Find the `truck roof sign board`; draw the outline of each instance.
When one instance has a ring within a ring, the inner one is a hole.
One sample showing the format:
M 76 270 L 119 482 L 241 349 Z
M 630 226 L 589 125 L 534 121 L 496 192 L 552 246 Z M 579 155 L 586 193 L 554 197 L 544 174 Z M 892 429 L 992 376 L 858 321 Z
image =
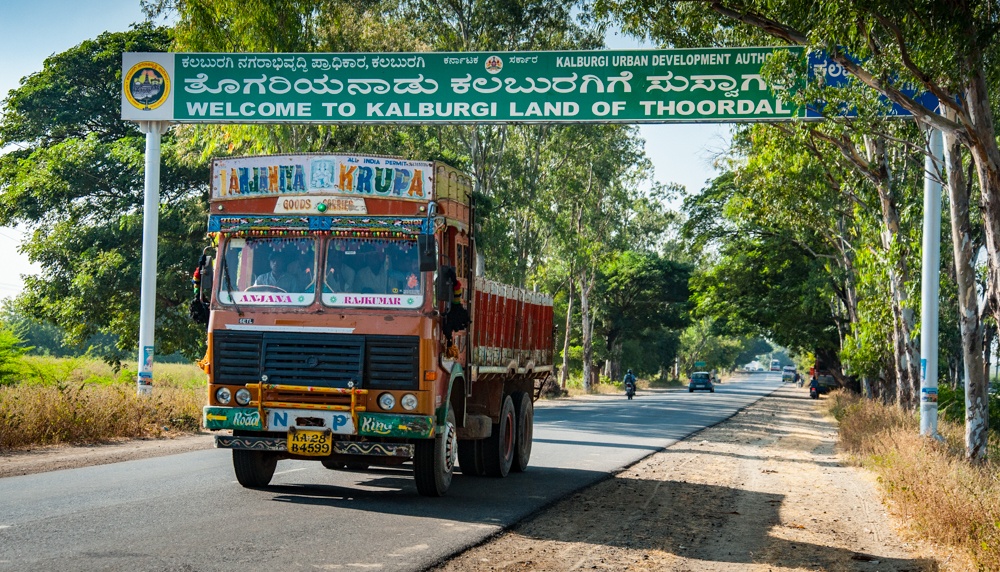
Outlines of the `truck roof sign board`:
M 216 159 L 212 166 L 212 199 L 239 198 L 251 196 L 298 194 L 329 194 L 356 197 L 394 198 L 427 201 L 433 198 L 432 176 L 434 171 L 434 163 L 387 157 L 331 154 L 292 154 L 280 155 Z M 363 200 L 360 205 L 339 203 L 345 213 L 358 213 L 363 207 Z
M 782 91 L 766 84 L 760 74 L 762 64 L 777 50 L 788 50 L 803 58 L 803 48 L 760 47 L 754 48 L 721 48 L 531 52 L 311 53 L 123 53 L 122 119 L 190 123 L 404 123 L 417 124 L 502 123 L 643 123 L 785 121 L 805 116 L 780 98 Z

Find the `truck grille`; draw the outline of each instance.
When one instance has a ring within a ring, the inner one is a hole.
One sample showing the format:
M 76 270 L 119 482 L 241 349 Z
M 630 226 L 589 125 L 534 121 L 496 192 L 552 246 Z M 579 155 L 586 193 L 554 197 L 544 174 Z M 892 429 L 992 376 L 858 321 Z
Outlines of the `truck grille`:
M 414 336 L 410 337 L 392 336 L 368 336 L 367 341 L 367 348 L 365 364 L 365 372 L 366 388 L 390 389 L 417 389 L 419 371 L 418 338 Z
M 213 334 L 214 350 L 214 383 L 240 385 L 259 382 L 263 374 L 268 376 L 268 383 L 275 384 L 346 388 L 353 379 L 356 387 L 374 389 L 417 389 L 419 381 L 419 339 L 415 336 L 378 336 L 273 332 L 241 332 L 217 331 Z

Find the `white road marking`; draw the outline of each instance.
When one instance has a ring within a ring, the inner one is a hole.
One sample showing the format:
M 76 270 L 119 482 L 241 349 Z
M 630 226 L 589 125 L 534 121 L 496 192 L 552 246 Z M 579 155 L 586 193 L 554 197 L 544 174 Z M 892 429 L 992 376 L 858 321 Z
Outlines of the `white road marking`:
M 305 470 L 309 467 L 303 467 L 301 468 L 296 468 L 274 473 L 274 476 L 276 476 L 290 473 Z

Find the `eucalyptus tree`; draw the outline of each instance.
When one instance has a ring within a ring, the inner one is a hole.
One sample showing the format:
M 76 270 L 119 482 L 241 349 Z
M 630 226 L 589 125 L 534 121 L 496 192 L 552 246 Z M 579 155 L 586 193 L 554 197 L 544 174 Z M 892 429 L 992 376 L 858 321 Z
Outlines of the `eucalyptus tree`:
M 529 285 L 545 258 L 551 234 L 547 229 L 547 211 L 559 193 L 558 186 L 576 161 L 575 147 L 589 145 L 587 131 L 574 126 L 520 125 L 446 126 L 438 130 L 441 138 L 465 160 L 463 165 L 475 179 L 477 193 L 489 199 L 494 207 L 485 218 L 479 242 L 488 257 L 487 272 L 492 276 L 519 285 Z M 603 46 L 603 30 L 586 6 L 587 0 L 513 0 L 502 2 L 478 0 L 451 0 L 443 2 L 424 0 L 403 0 L 399 5 L 429 48 L 440 52 L 590 49 Z
M 46 59 L 42 69 L 24 78 L 6 99 L 0 123 L 0 146 L 14 149 L 0 157 L 0 225 L 25 225 L 32 233 L 19 248 L 42 269 L 38 275 L 27 278 L 16 304 L 22 313 L 59 326 L 66 334 L 67 344 L 79 344 L 97 334 L 117 335 L 117 351 L 112 348 L 103 356 L 114 361 L 133 352 L 136 344 L 142 226 L 144 137 L 135 125 L 120 120 L 121 54 L 126 51 L 164 51 L 170 46 L 170 31 L 144 23 L 127 32 L 108 32 Z M 157 353 L 168 354 L 179 350 L 194 358 L 204 349 L 203 333 L 187 319 L 187 301 L 190 295 L 190 265 L 199 255 L 206 207 L 204 166 L 185 158 L 174 136 L 168 133 L 163 140 L 157 306 Z
M 972 188 L 972 179 L 966 177 L 962 149 L 957 137 L 949 133 L 944 138 L 948 177 L 946 183 L 949 199 L 951 222 L 951 234 L 959 311 L 959 320 L 965 384 L 964 389 L 966 422 L 965 429 L 966 457 L 977 461 L 984 460 L 987 455 L 989 416 L 989 368 L 983 350 L 989 351 L 982 322 L 976 271 L 974 263 L 980 248 L 980 243 L 973 225 L 971 213 L 972 207 L 970 199 Z
M 960 154 L 959 145 L 968 147 L 982 198 L 990 278 L 984 286 L 987 309 L 997 316 L 1000 291 L 1000 159 L 993 118 L 996 112 L 1000 67 L 996 65 L 997 49 L 996 35 L 1000 27 L 1000 5 L 990 1 L 926 2 L 922 1 L 886 2 L 857 1 L 825 4 L 819 10 L 813 2 L 785 2 L 731 1 L 662 3 L 642 0 L 606 3 L 625 21 L 627 29 L 672 43 L 696 40 L 742 44 L 759 41 L 762 33 L 793 45 L 827 49 L 831 58 L 849 71 L 861 83 L 912 112 L 921 123 L 944 131 L 951 141 L 952 156 Z M 970 279 L 975 255 L 963 196 L 960 160 L 951 159 L 952 221 L 960 307 L 968 385 L 967 433 L 980 433 L 984 423 L 985 377 L 978 373 L 983 369 L 974 281 Z M 875 151 L 854 164 L 882 191 L 883 221 L 888 229 L 894 224 L 893 205 L 884 199 L 891 197 L 878 140 L 868 146 Z M 888 231 L 882 247 L 897 258 L 896 270 L 887 277 L 892 287 L 896 323 L 909 305 L 898 294 L 906 291 L 899 256 L 899 234 Z M 923 108 L 900 89 L 906 80 L 936 95 L 947 111 L 939 116 Z M 983 450 L 981 439 L 967 438 L 967 453 L 973 458 Z M 914 379 L 914 352 L 907 347 L 909 378 Z M 642 16 L 652 16 L 652 25 L 642 25 Z M 845 157 L 860 155 L 842 146 Z M 894 331 L 897 348 L 904 332 Z
M 860 204 L 877 204 L 877 209 L 867 209 L 856 218 L 857 222 L 871 221 L 871 225 L 860 227 L 861 231 L 877 236 L 881 252 L 876 262 L 885 266 L 891 313 L 894 365 L 898 404 L 910 408 L 915 405 L 919 384 L 919 348 L 916 337 L 916 309 L 910 294 L 916 283 L 910 268 L 918 264 L 920 221 L 918 217 L 923 176 L 919 145 L 922 140 L 911 122 L 863 122 L 856 119 L 846 122 L 829 121 L 825 124 L 808 128 L 808 135 L 814 141 L 806 144 L 817 147 L 824 161 L 841 162 L 840 168 L 845 182 L 842 187 L 861 199 Z M 846 175 L 851 171 L 862 176 L 862 181 L 851 181 Z
M 1000 67 L 996 63 L 1000 44 L 996 40 L 1000 27 L 1000 4 L 990 0 L 959 0 L 955 2 L 863 0 L 817 4 L 810 1 L 792 0 L 774 3 L 761 0 L 741 0 L 702 2 L 663 2 L 659 0 L 609 0 L 602 5 L 623 20 L 626 31 L 674 44 L 695 41 L 744 45 L 770 38 L 792 45 L 826 50 L 830 58 L 848 70 L 856 80 L 911 112 L 922 124 L 941 130 L 969 149 L 981 192 L 990 278 L 986 290 L 990 311 L 996 316 L 1000 310 L 1000 180 L 1000 156 L 994 119 L 997 110 Z M 936 95 L 949 113 L 939 115 L 921 106 L 902 90 L 907 82 Z
M 650 169 L 640 140 L 636 135 L 635 128 L 613 125 L 577 126 L 578 132 L 584 136 L 575 147 L 573 160 L 565 165 L 561 173 L 560 183 L 549 198 L 546 206 L 552 236 L 550 256 L 560 258 L 571 271 L 571 279 L 579 295 L 583 357 L 584 387 L 589 391 L 594 362 L 593 336 L 597 317 L 595 303 L 600 302 L 595 296 L 602 265 L 629 246 L 628 222 L 643 182 L 648 180 Z

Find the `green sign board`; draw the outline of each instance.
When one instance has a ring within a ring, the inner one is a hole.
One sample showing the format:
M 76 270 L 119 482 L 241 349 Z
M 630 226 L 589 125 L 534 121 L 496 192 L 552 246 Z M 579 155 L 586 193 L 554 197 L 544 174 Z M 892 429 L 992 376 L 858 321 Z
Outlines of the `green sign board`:
M 707 366 L 706 362 L 702 361 L 696 361 L 694 365 L 698 368 L 703 368 Z
M 545 52 L 381 53 L 123 53 L 122 118 L 127 120 L 220 123 L 286 122 L 291 123 L 404 123 L 420 124 L 536 122 L 555 123 L 637 123 L 782 121 L 804 116 L 782 99 L 782 91 L 766 84 L 760 74 L 761 65 L 777 50 L 788 50 L 803 58 L 802 48 L 761 47 L 660 50 L 614 50 Z

